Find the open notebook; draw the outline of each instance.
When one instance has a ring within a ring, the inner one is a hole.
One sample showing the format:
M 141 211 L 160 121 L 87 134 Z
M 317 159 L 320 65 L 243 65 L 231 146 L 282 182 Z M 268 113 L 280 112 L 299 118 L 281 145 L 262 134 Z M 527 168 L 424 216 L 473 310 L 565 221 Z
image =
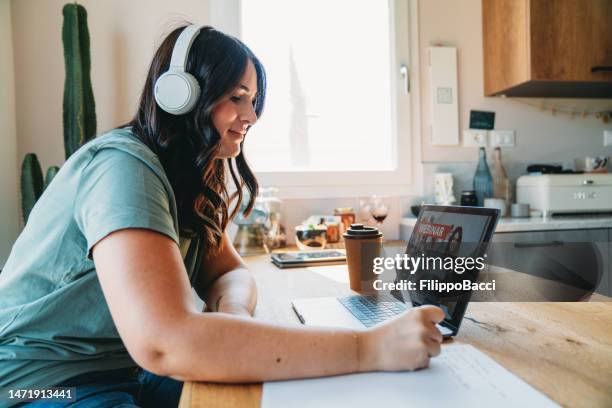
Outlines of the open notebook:
M 295 408 L 315 407 L 319 408 L 332 407 L 370 408 L 379 406 L 400 407 L 442 407 L 470 407 L 491 406 L 497 408 L 522 406 L 557 407 L 555 403 L 487 356 L 470 345 L 445 345 L 440 356 L 432 359 L 428 368 L 413 372 L 382 372 L 355 374 L 312 379 L 270 382 L 264 384 L 262 402 L 262 408 L 290 407 Z

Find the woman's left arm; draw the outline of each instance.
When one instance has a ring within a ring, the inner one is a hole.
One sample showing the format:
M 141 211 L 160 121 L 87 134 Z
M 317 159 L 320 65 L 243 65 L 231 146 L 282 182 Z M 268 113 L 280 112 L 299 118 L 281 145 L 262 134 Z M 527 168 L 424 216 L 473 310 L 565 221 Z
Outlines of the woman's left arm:
M 208 309 L 215 312 L 221 312 L 242 315 L 252 315 L 255 308 L 257 298 L 255 281 L 232 244 L 226 232 L 218 254 L 204 258 L 195 284 L 195 289 L 198 294 L 206 303 Z

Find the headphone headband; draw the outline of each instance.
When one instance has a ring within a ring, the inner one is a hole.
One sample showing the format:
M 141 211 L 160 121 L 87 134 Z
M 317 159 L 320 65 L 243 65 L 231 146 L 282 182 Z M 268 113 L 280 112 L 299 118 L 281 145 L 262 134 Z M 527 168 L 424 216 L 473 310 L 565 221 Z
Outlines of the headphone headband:
M 189 51 L 195 39 L 199 33 L 202 27 L 198 25 L 190 25 L 183 30 L 179 36 L 174 46 L 170 64 L 170 70 L 177 69 L 185 71 Z

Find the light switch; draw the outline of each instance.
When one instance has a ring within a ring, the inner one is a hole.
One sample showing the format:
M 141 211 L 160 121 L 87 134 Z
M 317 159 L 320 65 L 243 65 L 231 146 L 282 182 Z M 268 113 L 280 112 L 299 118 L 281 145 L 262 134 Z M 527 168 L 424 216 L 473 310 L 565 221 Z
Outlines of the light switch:
M 492 130 L 489 135 L 489 139 L 491 147 L 515 147 L 515 130 Z
M 437 90 L 437 99 L 438 103 L 449 104 L 451 104 L 453 100 L 452 99 L 452 88 L 448 87 L 438 87 Z
M 480 129 L 471 129 L 463 131 L 463 147 L 487 147 L 487 135 L 488 131 Z
M 612 130 L 604 130 L 604 146 L 612 146 Z

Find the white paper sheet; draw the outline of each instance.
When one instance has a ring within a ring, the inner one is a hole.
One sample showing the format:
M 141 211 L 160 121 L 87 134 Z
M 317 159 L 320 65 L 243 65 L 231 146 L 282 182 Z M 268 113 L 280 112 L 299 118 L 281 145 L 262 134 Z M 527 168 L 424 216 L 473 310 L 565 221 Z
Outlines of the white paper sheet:
M 311 407 L 323 408 L 328 407 L 373 408 L 385 406 L 394 407 L 477 407 L 486 406 L 498 408 L 523 406 L 556 407 L 555 403 L 487 356 L 470 345 L 452 345 L 443 347 L 442 354 L 431 360 L 429 368 L 413 372 L 388 373 L 384 372 L 356 374 L 313 379 L 270 382 L 264 384 L 262 400 L 262 408 L 290 407 L 294 408 Z
M 348 285 L 349 279 L 348 274 L 348 270 L 346 265 L 330 265 L 326 266 L 309 267 L 307 268 L 310 272 L 314 272 L 324 277 L 335 281 L 341 283 L 347 283 Z

